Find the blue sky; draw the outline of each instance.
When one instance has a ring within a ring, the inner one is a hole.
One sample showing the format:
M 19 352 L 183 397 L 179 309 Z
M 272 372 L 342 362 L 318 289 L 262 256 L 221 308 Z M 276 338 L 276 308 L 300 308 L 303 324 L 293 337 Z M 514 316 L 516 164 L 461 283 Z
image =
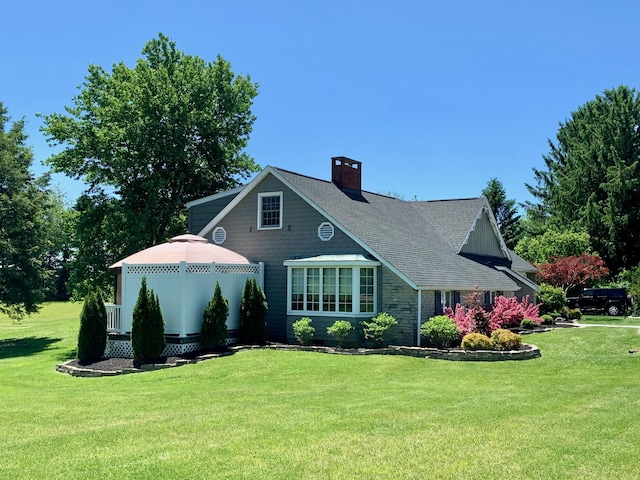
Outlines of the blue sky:
M 531 200 L 523 184 L 533 181 L 531 167 L 542 167 L 548 138 L 554 138 L 559 123 L 570 117 L 571 112 L 603 91 L 624 84 L 635 88 L 640 69 L 637 32 L 640 19 L 640 2 L 623 0 L 514 2 L 497 0 L 440 2 L 408 1 L 213 1 L 67 1 L 49 2 L 24 0 L 3 5 L 0 21 L 1 66 L 0 97 L 13 119 L 25 117 L 37 174 L 46 169 L 38 164 L 53 152 L 39 131 L 41 121 L 35 113 L 63 112 L 83 81 L 89 64 L 98 64 L 109 70 L 119 60 L 133 66 L 144 44 L 162 32 L 174 40 L 180 50 L 212 62 L 218 53 L 228 60 L 237 74 L 249 74 L 260 86 L 253 110 L 258 117 L 247 150 L 261 166 L 271 165 L 330 180 L 330 157 L 343 155 L 363 162 L 363 188 L 377 193 L 395 192 L 410 200 L 477 197 L 492 176 L 503 182 L 508 197 L 520 201 Z M 72 203 L 83 190 L 83 184 L 60 175 L 54 179 Z

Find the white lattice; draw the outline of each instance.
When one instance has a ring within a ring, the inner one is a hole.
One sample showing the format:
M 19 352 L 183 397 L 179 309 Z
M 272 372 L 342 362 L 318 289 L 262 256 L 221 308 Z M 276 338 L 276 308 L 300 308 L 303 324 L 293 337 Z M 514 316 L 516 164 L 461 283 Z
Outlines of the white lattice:
M 186 268 L 186 273 L 191 274 L 210 274 L 211 272 L 211 266 L 209 265 L 199 265 L 196 264 L 192 265 L 187 265 Z
M 133 358 L 133 351 L 132 346 L 130 341 L 122 340 L 107 340 L 107 347 L 105 351 L 105 356 L 115 358 Z
M 259 274 L 259 265 L 253 265 L 216 265 L 216 274 L 243 274 L 247 275 L 252 274 Z
M 130 274 L 178 274 L 180 270 L 180 265 L 127 265 L 127 273 Z

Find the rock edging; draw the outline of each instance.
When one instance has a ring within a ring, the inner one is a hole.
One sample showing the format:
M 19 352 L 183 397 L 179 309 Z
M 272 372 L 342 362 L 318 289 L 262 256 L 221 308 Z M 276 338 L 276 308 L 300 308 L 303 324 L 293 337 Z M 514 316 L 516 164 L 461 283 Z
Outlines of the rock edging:
M 204 354 L 192 359 L 180 359 L 172 363 L 152 364 L 144 364 L 137 368 L 129 368 L 113 371 L 109 371 L 78 367 L 70 364 L 72 360 L 63 364 L 56 365 L 56 371 L 78 377 L 92 377 L 113 376 L 178 367 L 203 361 L 231 355 L 240 351 L 256 349 L 265 349 L 295 351 L 307 351 L 330 354 L 347 355 L 400 355 L 421 358 L 455 361 L 502 361 L 525 360 L 541 357 L 541 353 L 537 345 L 523 344 L 521 350 L 507 351 L 479 350 L 475 351 L 458 349 L 440 349 L 424 347 L 396 346 L 392 345 L 384 348 L 348 348 L 278 344 L 269 344 L 265 346 L 255 345 L 246 345 L 231 347 L 229 352 Z

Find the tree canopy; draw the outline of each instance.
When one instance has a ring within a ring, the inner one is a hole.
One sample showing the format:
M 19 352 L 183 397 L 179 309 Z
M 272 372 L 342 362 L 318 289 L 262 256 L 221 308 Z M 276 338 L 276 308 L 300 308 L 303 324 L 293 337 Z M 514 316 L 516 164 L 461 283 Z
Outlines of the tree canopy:
M 30 173 L 33 157 L 31 148 L 26 145 L 27 136 L 24 132 L 24 121 L 20 120 L 9 125 L 8 111 L 0 101 L 0 311 L 8 314 L 15 319 L 20 319 L 23 315 L 37 311 L 38 305 L 43 299 L 43 287 L 44 275 L 41 265 L 46 242 L 45 223 L 43 217 L 47 202 L 46 179 L 37 179 Z
M 560 125 L 555 142 L 549 141 L 550 152 L 544 158 L 546 169 L 534 169 L 536 185 L 528 185 L 530 191 L 540 202 L 540 206 L 551 223 L 558 228 L 584 230 L 590 235 L 592 249 L 599 253 L 614 273 L 624 268 L 637 265 L 640 259 L 639 233 L 640 215 L 640 96 L 635 90 L 625 86 L 621 86 L 616 89 L 608 90 L 580 107 L 571 114 L 571 118 Z
M 184 203 L 232 187 L 260 167 L 244 152 L 255 118 L 250 109 L 258 87 L 248 76 L 238 76 L 233 73 L 229 62 L 219 56 L 212 62 L 182 53 L 169 38 L 160 34 L 144 46 L 141 57 L 132 69 L 122 62 L 114 64 L 110 73 L 96 65 L 90 65 L 87 76 L 71 106 L 65 107 L 66 113 L 45 115 L 43 130 L 51 145 L 61 144 L 66 148 L 48 159 L 54 171 L 85 180 L 90 187 L 77 206 L 85 234 L 100 243 L 97 258 L 84 247 L 78 253 L 78 260 L 92 272 L 102 272 L 107 267 L 103 263 L 164 241 L 169 237 L 186 230 Z
M 562 257 L 579 256 L 585 253 L 591 253 L 590 240 L 590 236 L 585 232 L 560 231 L 550 228 L 540 235 L 522 238 L 515 247 L 515 252 L 523 258 L 532 263 L 543 263 L 548 262 L 551 257 Z
M 517 243 L 521 233 L 520 222 L 520 216 L 517 211 L 515 199 L 506 199 L 506 193 L 502 184 L 497 178 L 492 178 L 487 182 L 487 186 L 482 190 L 482 194 L 487 200 L 491 208 L 498 225 L 499 229 L 508 248 L 513 249 Z

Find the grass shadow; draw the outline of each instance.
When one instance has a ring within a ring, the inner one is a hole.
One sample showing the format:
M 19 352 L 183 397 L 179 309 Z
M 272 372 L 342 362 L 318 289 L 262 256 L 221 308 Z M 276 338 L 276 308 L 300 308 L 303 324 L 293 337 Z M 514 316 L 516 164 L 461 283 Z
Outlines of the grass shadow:
M 0 340 L 0 359 L 27 356 L 29 356 L 43 351 L 53 344 L 62 340 L 61 338 L 39 337 L 26 337 L 24 338 L 10 338 Z

